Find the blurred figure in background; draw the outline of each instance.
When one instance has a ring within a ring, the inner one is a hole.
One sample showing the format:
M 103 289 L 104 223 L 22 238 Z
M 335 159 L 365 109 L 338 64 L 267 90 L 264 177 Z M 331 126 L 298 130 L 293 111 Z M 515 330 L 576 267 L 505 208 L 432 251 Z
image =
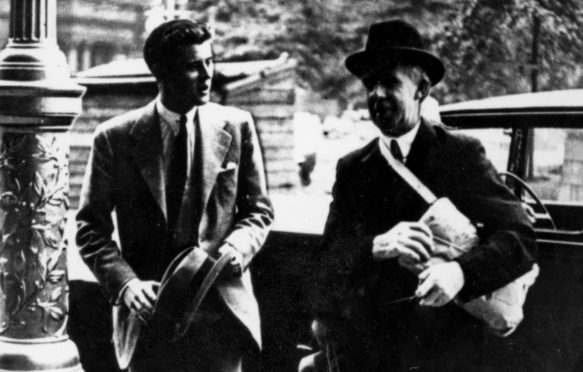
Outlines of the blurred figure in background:
M 299 167 L 299 172 L 300 182 L 303 187 L 309 186 L 312 182 L 311 175 L 317 163 L 317 153 L 322 140 L 322 125 L 318 116 L 307 112 L 296 112 L 293 117 L 294 139 L 294 158 Z

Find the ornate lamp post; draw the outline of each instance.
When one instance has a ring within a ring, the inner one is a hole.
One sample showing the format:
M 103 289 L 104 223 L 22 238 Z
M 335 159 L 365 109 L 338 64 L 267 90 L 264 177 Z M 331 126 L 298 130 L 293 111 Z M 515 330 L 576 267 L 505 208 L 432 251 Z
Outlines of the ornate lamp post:
M 65 249 L 67 245 L 63 238 L 68 199 L 69 184 L 68 161 L 69 148 L 67 131 L 81 110 L 81 99 L 84 89 L 71 81 L 64 54 L 59 49 L 56 42 L 56 0 L 11 0 L 9 41 L 6 48 L 0 52 L 0 371 L 82 371 L 76 347 L 66 334 L 68 307 L 68 292 Z

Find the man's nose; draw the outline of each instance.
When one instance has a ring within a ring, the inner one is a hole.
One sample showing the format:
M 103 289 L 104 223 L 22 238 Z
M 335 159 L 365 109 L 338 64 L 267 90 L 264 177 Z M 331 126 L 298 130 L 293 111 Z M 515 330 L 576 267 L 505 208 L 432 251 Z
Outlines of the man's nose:
M 381 84 L 380 83 L 376 83 L 372 89 L 371 89 L 369 94 L 371 97 L 380 98 L 385 98 L 386 96 L 386 91 L 385 87 Z
M 204 64 L 201 69 L 201 77 L 205 78 L 209 78 L 212 76 L 213 70 L 213 66 L 210 64 Z

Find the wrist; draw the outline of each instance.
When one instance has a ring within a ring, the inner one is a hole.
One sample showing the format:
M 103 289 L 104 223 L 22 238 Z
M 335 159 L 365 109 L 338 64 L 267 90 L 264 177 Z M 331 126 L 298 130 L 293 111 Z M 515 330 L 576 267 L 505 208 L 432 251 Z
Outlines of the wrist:
M 139 281 L 139 279 L 137 278 L 133 278 L 131 279 L 125 283 L 119 291 L 114 303 L 114 305 L 120 305 L 123 301 L 125 295 L 129 287 L 135 283 Z

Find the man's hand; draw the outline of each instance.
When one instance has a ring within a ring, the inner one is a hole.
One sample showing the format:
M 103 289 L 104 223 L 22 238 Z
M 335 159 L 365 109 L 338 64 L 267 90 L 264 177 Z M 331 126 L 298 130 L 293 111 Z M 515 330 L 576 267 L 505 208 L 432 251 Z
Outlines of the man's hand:
M 158 282 L 152 281 L 144 281 L 137 279 L 133 279 L 128 282 L 126 287 L 124 290 L 122 299 L 124 304 L 131 310 L 136 312 L 138 318 L 141 323 L 146 324 L 153 316 L 155 302 L 157 298 L 157 292 L 160 285 Z
M 385 233 L 375 237 L 373 241 L 373 247 L 372 251 L 374 260 L 383 260 L 403 256 L 404 260 L 413 264 L 427 261 L 433 248 L 433 239 L 431 231 L 425 224 L 417 222 L 401 222 Z
M 435 264 L 419 274 L 420 283 L 415 293 L 417 297 L 421 298 L 420 305 L 437 307 L 442 306 L 450 302 L 457 295 L 464 285 L 465 281 L 464 275 L 460 266 L 456 261 Z
M 243 258 L 242 254 L 231 245 L 229 244 L 223 244 L 219 249 L 219 253 L 222 255 L 229 251 L 233 252 L 234 255 L 230 263 L 224 269 L 222 274 L 223 278 L 227 278 L 238 277 L 242 276 L 243 270 Z

